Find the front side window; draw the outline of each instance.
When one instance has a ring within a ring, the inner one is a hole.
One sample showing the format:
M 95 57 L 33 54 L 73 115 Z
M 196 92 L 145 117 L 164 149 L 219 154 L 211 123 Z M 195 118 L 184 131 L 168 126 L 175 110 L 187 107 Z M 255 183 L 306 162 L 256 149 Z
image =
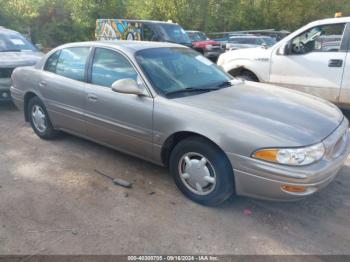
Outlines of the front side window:
M 344 22 L 341 24 L 336 24 L 317 26 L 310 29 L 304 32 L 296 37 L 292 40 L 292 54 L 304 54 L 312 52 L 338 52 L 340 49 L 343 33 L 345 26 Z
M 90 47 L 74 47 L 62 49 L 56 66 L 56 74 L 69 78 L 80 81 L 84 81 L 85 69 L 86 61 L 89 54 Z
M 91 79 L 91 83 L 93 84 L 107 87 L 111 87 L 114 82 L 121 79 L 131 78 L 137 81 L 137 73 L 133 67 L 127 59 L 122 55 L 112 50 L 101 48 L 96 48 L 92 66 Z
M 146 41 L 155 41 L 155 35 L 153 30 L 148 25 L 144 24 L 143 27 L 143 40 Z
M 212 90 L 221 87 L 231 80 L 230 76 L 221 70 L 212 62 L 196 52 L 188 48 L 176 47 L 178 48 L 154 48 L 142 50 L 136 53 L 136 58 L 138 62 L 155 89 L 161 94 L 166 95 L 184 90 L 187 90 L 194 94 L 196 90 Z
M 172 42 L 182 44 L 191 44 L 191 40 L 189 38 L 187 34 L 179 25 L 173 24 L 159 24 L 159 28 L 161 29 L 163 33 L 166 37 L 166 40 Z

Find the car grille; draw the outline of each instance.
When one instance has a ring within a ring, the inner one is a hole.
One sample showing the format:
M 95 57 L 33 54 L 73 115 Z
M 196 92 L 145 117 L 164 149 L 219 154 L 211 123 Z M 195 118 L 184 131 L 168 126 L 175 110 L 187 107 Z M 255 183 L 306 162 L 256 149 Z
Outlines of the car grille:
M 14 69 L 15 68 L 0 68 L 0 78 L 11 78 L 11 75 Z
M 346 131 L 344 133 L 337 141 L 334 145 L 331 152 L 331 155 L 333 159 L 338 158 L 344 151 L 346 146 L 349 133 L 349 129 L 346 129 Z

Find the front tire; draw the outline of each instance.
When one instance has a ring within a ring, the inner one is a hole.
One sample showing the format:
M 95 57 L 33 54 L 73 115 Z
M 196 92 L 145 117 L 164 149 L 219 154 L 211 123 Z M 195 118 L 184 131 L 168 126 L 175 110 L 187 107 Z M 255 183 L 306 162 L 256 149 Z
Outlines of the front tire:
M 244 80 L 256 82 L 259 82 L 258 78 L 251 72 L 246 70 L 245 70 L 241 72 L 236 76 L 236 77 Z
M 215 145 L 203 138 L 199 137 L 190 137 L 177 144 L 173 150 L 170 157 L 170 171 L 173 176 L 177 186 L 183 194 L 193 201 L 203 205 L 215 206 L 223 202 L 233 194 L 234 190 L 234 181 L 233 170 L 229 161 L 224 153 Z
M 53 127 L 49 118 L 49 116 L 45 107 L 41 100 L 37 97 L 33 97 L 29 102 L 28 104 L 27 113 L 28 114 L 30 123 L 34 131 L 40 138 L 49 140 L 54 138 L 58 135 L 58 131 L 56 131 Z

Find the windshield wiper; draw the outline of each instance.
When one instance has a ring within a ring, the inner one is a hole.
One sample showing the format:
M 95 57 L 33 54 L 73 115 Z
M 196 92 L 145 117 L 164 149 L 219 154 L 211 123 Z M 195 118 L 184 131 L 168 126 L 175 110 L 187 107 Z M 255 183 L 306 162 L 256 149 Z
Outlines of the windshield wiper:
M 220 89 L 218 88 L 199 88 L 187 87 L 187 88 L 171 91 L 166 93 L 166 95 L 170 95 L 174 94 L 190 92 L 208 92 Z
M 232 86 L 232 84 L 231 80 L 227 80 L 229 81 L 225 81 L 221 83 L 216 86 L 217 87 L 221 88 L 228 87 Z

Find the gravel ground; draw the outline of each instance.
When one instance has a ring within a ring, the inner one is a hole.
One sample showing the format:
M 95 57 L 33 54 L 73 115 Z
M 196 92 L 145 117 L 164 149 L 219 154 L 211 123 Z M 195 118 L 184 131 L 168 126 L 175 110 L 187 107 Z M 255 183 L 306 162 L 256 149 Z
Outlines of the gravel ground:
M 334 182 L 321 192 L 303 201 L 290 203 L 275 203 L 239 197 L 234 197 L 219 207 L 211 208 L 200 206 L 188 200 L 178 191 L 166 169 L 66 134 L 54 141 L 45 141 L 38 138 L 24 121 L 22 114 L 11 105 L 0 105 L 0 254 L 200 254 L 350 254 L 350 158 Z M 135 182 L 132 189 L 126 189 L 115 185 L 109 180 L 96 173 L 95 169 L 109 175 Z

